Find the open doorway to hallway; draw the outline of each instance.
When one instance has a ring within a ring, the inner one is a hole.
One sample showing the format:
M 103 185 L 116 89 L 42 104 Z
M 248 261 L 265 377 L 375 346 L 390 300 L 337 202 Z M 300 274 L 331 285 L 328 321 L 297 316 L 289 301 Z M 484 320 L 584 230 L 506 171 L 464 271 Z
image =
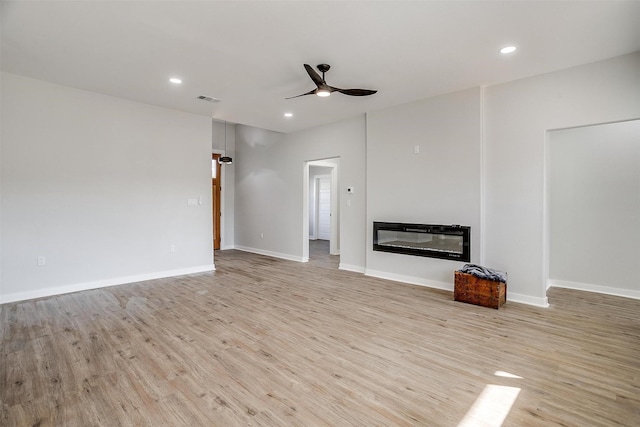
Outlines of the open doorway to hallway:
M 309 261 L 325 263 L 339 265 L 339 204 L 338 195 L 339 157 L 306 162 L 305 167 L 307 194 L 304 201 L 306 214 L 305 221 L 308 226 L 305 235 L 305 246 L 304 251 L 308 256 Z
M 329 240 L 313 240 L 309 239 L 309 262 L 317 266 L 322 266 L 338 270 L 340 262 L 340 255 L 331 255 L 329 251 Z

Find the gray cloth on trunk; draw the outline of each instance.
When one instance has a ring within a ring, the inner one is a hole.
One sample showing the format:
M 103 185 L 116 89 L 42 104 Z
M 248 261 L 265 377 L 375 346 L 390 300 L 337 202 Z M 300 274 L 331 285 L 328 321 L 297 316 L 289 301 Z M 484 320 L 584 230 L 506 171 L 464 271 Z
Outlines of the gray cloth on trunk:
M 479 278 L 493 281 L 497 281 L 507 283 L 507 274 L 504 272 L 474 264 L 466 264 L 458 271 L 469 274 Z

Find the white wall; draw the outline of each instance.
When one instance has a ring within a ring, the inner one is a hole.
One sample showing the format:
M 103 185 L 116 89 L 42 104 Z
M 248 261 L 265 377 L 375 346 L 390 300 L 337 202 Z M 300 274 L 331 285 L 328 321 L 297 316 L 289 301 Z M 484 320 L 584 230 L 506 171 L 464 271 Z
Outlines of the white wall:
M 545 139 L 548 130 L 633 119 L 640 116 L 640 52 L 608 60 L 486 88 L 484 109 L 485 113 L 484 129 L 485 213 L 485 263 L 507 271 L 509 275 L 509 294 L 524 302 L 541 305 L 547 305 L 546 286 L 548 275 L 548 225 L 545 201 L 546 152 Z
M 340 157 L 340 178 L 342 195 L 346 194 L 346 186 L 356 187 L 356 192 L 350 196 L 351 206 L 346 206 L 346 197 L 340 197 L 340 243 L 342 268 L 364 271 L 365 212 L 365 183 L 364 174 L 365 152 L 365 118 L 361 116 L 305 131 L 286 135 L 261 129 L 238 125 L 236 135 L 236 170 L 235 241 L 238 248 L 301 261 L 303 257 L 303 221 L 308 223 L 308 219 L 302 215 L 309 208 L 304 206 L 304 162 L 335 157 Z M 260 238 L 262 232 L 265 238 Z
M 374 221 L 398 222 L 428 224 L 455 224 L 471 226 L 471 256 L 473 262 L 478 262 L 480 243 L 480 152 L 481 148 L 480 133 L 480 88 L 468 90 L 427 99 L 367 114 L 367 257 L 366 270 L 367 274 L 453 290 L 453 272 L 465 263 L 455 261 L 372 251 L 372 229 Z M 414 154 L 414 147 L 419 145 L 419 154 Z
M 213 269 L 210 177 L 211 119 L 60 86 L 2 72 L 2 189 L 1 193 L 2 267 L 0 298 L 5 302 L 157 277 Z M 187 206 L 187 200 L 202 197 L 202 205 Z M 46 256 L 46 266 L 37 266 L 38 256 Z M 170 245 L 175 245 L 176 253 L 170 253 Z
M 235 244 L 234 230 L 235 228 L 234 218 L 235 192 L 235 163 L 221 165 L 221 178 L 222 182 L 221 187 L 221 242 L 220 249 L 224 250 L 234 248 Z M 235 161 L 235 124 L 216 121 L 212 121 L 212 152 L 230 156 Z M 226 147 L 225 144 L 225 125 L 226 127 Z
M 640 232 L 640 120 L 552 131 L 549 135 L 550 166 L 549 170 L 550 200 L 550 280 L 554 286 L 564 286 L 640 298 Z
M 279 235 L 288 236 L 293 232 L 278 220 L 282 212 L 296 208 L 291 200 L 291 191 L 276 170 L 288 161 L 286 157 L 279 160 L 279 150 L 284 134 L 243 125 L 236 125 L 235 187 L 235 244 L 238 249 L 267 252 L 275 254 L 282 254 L 295 258 L 297 254 L 295 248 L 285 253 L 285 247 L 294 245 L 283 242 Z

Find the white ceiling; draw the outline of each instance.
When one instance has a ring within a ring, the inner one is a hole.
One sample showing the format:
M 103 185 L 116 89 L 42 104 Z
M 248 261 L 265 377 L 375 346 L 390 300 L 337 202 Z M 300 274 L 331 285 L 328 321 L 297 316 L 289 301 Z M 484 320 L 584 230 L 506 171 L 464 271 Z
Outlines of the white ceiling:
M 21 1 L 2 1 L 2 70 L 68 86 L 282 132 L 297 131 L 371 111 L 448 92 L 540 74 L 640 50 L 640 1 L 315 1 Z M 380 92 L 370 97 L 351 97 L 335 93 L 329 98 L 307 96 L 290 100 L 283 99 L 315 89 L 302 64 L 328 63 L 333 67 L 326 75 L 327 82 L 336 87 L 376 89 Z M 498 54 L 498 48 L 511 44 L 519 46 L 518 52 L 508 57 Z M 217 105 L 195 99 L 200 94 L 222 99 Z M 168 84 L 170 76 L 180 76 L 184 82 L 180 87 Z M 293 112 L 294 118 L 283 118 L 283 112 Z

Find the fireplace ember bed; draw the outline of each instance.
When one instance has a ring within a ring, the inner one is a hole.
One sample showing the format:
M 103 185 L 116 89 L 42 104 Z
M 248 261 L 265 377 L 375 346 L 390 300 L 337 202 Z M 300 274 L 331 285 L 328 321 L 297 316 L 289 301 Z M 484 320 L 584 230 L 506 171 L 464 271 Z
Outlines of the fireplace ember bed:
M 457 225 L 410 224 L 404 223 L 380 222 L 373 222 L 373 250 L 387 252 L 461 261 L 470 262 L 470 227 Z

